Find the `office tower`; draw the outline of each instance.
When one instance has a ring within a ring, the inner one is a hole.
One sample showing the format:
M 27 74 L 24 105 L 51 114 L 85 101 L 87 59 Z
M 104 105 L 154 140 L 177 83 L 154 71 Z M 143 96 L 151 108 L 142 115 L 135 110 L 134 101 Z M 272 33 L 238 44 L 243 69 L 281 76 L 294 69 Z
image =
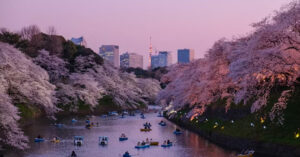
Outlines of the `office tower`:
M 178 63 L 188 63 L 194 60 L 194 50 L 192 49 L 178 49 L 177 53 L 178 51 L 177 57 L 178 55 Z
M 158 55 L 155 55 L 151 56 L 151 68 L 153 69 L 159 67 L 164 67 L 168 66 L 172 64 L 172 61 L 171 52 L 167 51 L 160 51 Z
M 126 68 L 132 67 L 135 68 L 143 68 L 143 56 L 135 53 L 129 53 L 127 52 L 123 54 L 120 57 L 120 66 Z
M 119 46 L 117 45 L 103 45 L 99 48 L 99 52 L 100 56 L 109 61 L 116 67 L 120 67 L 119 49 Z

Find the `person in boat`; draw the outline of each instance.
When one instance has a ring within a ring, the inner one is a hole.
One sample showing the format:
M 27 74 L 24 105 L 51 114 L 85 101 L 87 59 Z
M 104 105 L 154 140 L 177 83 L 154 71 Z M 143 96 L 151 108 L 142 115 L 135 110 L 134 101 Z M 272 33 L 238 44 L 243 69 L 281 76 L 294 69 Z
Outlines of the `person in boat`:
M 180 132 L 181 130 L 177 128 L 176 127 L 176 132 Z
M 94 123 L 92 121 L 91 126 L 94 126 Z
M 128 151 L 126 151 L 123 156 L 124 157 L 130 157 L 130 155 Z
M 38 135 L 37 138 L 40 139 L 43 137 L 40 135 Z
M 142 144 L 139 142 L 138 141 L 137 146 L 140 146 Z
M 165 141 L 164 140 L 163 145 L 166 145 L 168 143 Z
M 53 137 L 52 141 L 54 141 L 54 142 L 58 140 L 58 137 L 54 136 L 56 137 Z
M 164 123 L 162 119 L 160 123 L 162 123 L 160 124 Z
M 144 146 L 146 144 L 145 141 L 142 141 L 141 145 Z
M 169 139 L 167 140 L 167 144 L 170 144 L 171 143 Z
M 71 157 L 77 157 L 77 156 L 74 150 L 73 150 L 71 154 Z
M 146 139 L 146 143 L 149 143 L 149 139 L 147 137 Z
M 126 136 L 123 132 L 121 135 L 121 138 L 126 138 Z

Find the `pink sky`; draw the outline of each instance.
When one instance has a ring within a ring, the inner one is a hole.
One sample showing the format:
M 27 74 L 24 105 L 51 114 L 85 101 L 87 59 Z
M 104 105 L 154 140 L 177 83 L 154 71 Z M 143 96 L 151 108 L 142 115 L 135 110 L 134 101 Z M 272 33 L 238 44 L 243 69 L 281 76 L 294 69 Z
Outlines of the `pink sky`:
M 238 37 L 251 32 L 251 24 L 273 14 L 275 10 L 279 10 L 281 6 L 292 0 L 86 0 L 88 1 L 79 0 L 0 0 L 0 27 L 5 27 L 12 31 L 20 30 L 24 26 L 35 24 L 39 26 L 43 32 L 50 26 L 56 27 L 58 33 L 69 39 L 73 37 L 85 36 L 89 48 L 90 46 L 96 53 L 102 44 L 116 44 L 120 46 L 120 54 L 129 51 L 144 55 L 144 63 L 147 67 L 149 42 L 149 37 L 152 36 L 152 42 L 154 47 L 158 50 L 168 50 L 173 52 L 173 62 L 177 62 L 177 49 L 182 48 L 190 48 L 194 49 L 196 58 L 202 57 L 215 41 L 223 37 L 229 38 Z

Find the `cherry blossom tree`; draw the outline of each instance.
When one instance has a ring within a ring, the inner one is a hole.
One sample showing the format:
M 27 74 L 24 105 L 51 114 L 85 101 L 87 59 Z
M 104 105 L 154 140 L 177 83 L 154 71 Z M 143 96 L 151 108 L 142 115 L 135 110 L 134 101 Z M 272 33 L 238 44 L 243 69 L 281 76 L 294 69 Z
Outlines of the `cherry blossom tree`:
M 20 51 L 7 44 L 1 43 L 0 41 L 0 129 L 0 146 L 6 145 L 18 148 L 23 149 L 27 147 L 27 140 L 19 126 L 17 121 L 20 119 L 18 109 L 13 105 L 20 103 L 25 104 L 29 104 L 34 105 L 44 111 L 50 116 L 57 110 L 54 104 L 55 100 L 54 96 L 54 92 L 55 86 L 49 83 L 49 77 L 46 71 L 40 67 L 36 65 Z
M 251 112 L 255 112 L 266 106 L 268 100 L 272 89 L 277 86 L 284 86 L 293 89 L 300 75 L 300 6 L 300 1 L 295 1 L 285 7 L 272 18 L 267 18 L 253 25 L 256 31 L 244 37 L 230 41 L 223 39 L 216 42 L 203 58 L 186 65 L 179 65 L 169 68 L 170 72 L 163 77 L 161 81 L 168 84 L 166 88 L 160 92 L 156 102 L 161 103 L 165 103 L 165 105 L 173 105 L 168 109 L 177 109 L 187 105 L 194 108 L 189 116 L 205 112 L 206 106 L 220 99 L 225 99 L 227 102 L 224 108 L 229 109 L 232 102 L 246 104 L 250 99 L 254 98 L 255 100 L 252 105 Z M 276 119 L 286 107 L 287 100 L 292 90 L 287 90 L 282 92 L 281 96 L 276 103 L 270 113 L 271 119 Z

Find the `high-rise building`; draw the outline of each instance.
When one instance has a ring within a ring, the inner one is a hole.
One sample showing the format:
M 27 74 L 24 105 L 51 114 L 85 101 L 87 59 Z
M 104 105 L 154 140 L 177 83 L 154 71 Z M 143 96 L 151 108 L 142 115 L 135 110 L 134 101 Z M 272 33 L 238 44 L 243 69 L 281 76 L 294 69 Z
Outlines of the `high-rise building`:
M 178 63 L 188 63 L 194 60 L 194 50 L 192 49 L 178 49 L 177 53 L 178 51 L 177 57 L 178 55 Z
M 72 36 L 71 40 L 75 45 L 77 45 L 86 46 L 86 42 L 84 38 L 82 36 L 78 38 L 73 38 Z
M 160 67 L 159 60 L 160 60 L 159 55 L 152 55 L 151 58 L 151 68 L 153 69 L 159 67 Z
M 151 68 L 153 69 L 159 67 L 164 67 L 168 66 L 172 64 L 172 61 L 171 52 L 167 51 L 160 51 L 158 55 L 155 55 L 151 56 Z
M 143 68 L 143 56 L 141 55 L 139 55 L 135 53 L 129 53 L 127 52 L 121 55 L 120 56 L 120 66 L 126 68 L 132 67 L 135 68 Z
M 116 67 L 120 67 L 119 49 L 119 46 L 117 45 L 102 45 L 99 49 L 99 55 L 105 59 L 109 61 Z

